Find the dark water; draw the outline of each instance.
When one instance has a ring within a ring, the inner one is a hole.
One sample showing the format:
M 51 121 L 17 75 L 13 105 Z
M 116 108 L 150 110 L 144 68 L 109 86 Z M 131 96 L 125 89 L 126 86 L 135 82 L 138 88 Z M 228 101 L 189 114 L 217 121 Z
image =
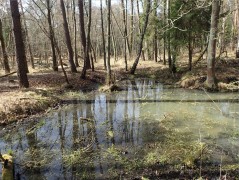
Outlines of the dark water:
M 40 118 L 33 122 L 17 126 L 13 131 L 4 133 L 0 139 L 0 148 L 2 153 L 12 150 L 15 156 L 16 168 L 16 172 L 20 173 L 23 179 L 100 179 L 123 176 L 125 169 L 129 169 L 135 161 L 143 160 L 146 164 L 154 163 L 154 159 L 161 157 L 156 161 L 171 163 L 192 163 L 188 158 L 190 153 L 188 147 L 197 148 L 203 144 L 207 146 L 208 156 L 212 162 L 228 165 L 238 164 L 239 160 L 239 105 L 238 101 L 239 97 L 238 93 L 216 94 L 208 94 L 202 91 L 192 91 L 180 89 L 164 89 L 161 84 L 149 79 L 144 79 L 133 82 L 127 81 L 122 84 L 126 90 L 116 93 L 109 94 L 99 93 L 94 93 L 82 95 L 78 98 L 63 101 L 65 105 L 57 111 L 52 111 L 45 117 Z M 171 157 L 173 148 L 183 149 L 182 143 L 186 143 L 186 149 L 182 151 L 186 154 L 176 160 Z M 157 145 L 161 147 L 162 151 L 156 151 Z M 153 155 L 158 153 L 156 158 Z

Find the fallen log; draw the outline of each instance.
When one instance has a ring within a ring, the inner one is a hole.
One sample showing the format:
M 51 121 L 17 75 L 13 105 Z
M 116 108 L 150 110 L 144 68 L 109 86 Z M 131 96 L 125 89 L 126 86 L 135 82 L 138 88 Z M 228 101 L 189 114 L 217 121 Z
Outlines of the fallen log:
M 1 76 L 0 77 L 1 78 L 6 77 L 15 73 L 17 72 L 15 71 Z
M 197 59 L 193 64 L 193 66 L 196 66 L 198 62 L 202 59 L 204 54 L 205 54 L 207 50 L 207 45 L 205 48 L 201 53 Z

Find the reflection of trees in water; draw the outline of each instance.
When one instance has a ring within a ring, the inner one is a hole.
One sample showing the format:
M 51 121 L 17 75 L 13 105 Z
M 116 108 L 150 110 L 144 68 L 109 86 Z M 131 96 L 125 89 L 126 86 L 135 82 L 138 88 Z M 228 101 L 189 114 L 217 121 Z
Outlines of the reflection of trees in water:
M 65 123 L 65 128 L 63 128 L 63 122 L 62 122 L 64 118 L 62 115 L 62 113 L 60 110 L 58 113 L 58 123 L 59 139 L 60 146 L 61 160 L 61 167 L 64 179 L 66 179 L 67 175 L 66 177 L 66 170 L 63 159 L 64 153 L 64 149 L 65 137 L 65 133 L 66 125 Z
M 79 177 L 84 177 L 92 179 L 93 177 L 93 180 L 95 176 L 93 172 L 95 171 L 94 161 L 95 157 L 94 143 L 95 139 L 95 124 L 93 119 L 92 118 L 91 106 L 90 105 L 85 103 L 80 106 L 75 105 L 72 109 L 73 118 L 72 121 L 73 126 L 72 127 L 72 137 L 73 141 L 72 147 L 69 153 L 78 153 L 75 158 L 79 158 L 78 162 L 77 159 L 73 161 L 71 166 L 72 178 L 75 179 L 79 179 Z
M 25 135 L 24 128 L 20 130 L 10 138 L 10 144 L 14 144 L 13 148 L 24 151 L 28 148 L 30 153 L 21 160 L 26 160 L 35 161 L 42 158 L 47 158 L 49 162 L 44 166 L 37 169 L 36 173 L 38 173 L 40 179 L 47 174 L 52 173 L 52 177 L 56 177 L 68 179 L 78 179 L 86 174 L 88 178 L 94 179 L 100 173 L 107 173 L 107 170 L 113 166 L 110 161 L 108 163 L 103 155 L 114 144 L 115 150 L 120 153 L 124 150 L 128 150 L 130 146 L 133 152 L 138 145 L 149 144 L 150 146 L 155 143 L 166 144 L 168 132 L 160 126 L 160 122 L 154 120 L 167 117 L 170 118 L 170 115 L 163 116 L 168 112 L 176 112 L 169 108 L 173 107 L 182 114 L 177 114 L 177 128 L 183 126 L 188 126 L 186 118 L 179 119 L 183 113 L 185 108 L 186 116 L 188 111 L 192 112 L 194 121 L 197 117 L 199 121 L 203 117 L 216 117 L 214 113 L 210 113 L 210 108 L 211 104 L 200 102 L 200 106 L 191 100 L 189 103 L 184 102 L 183 106 L 173 101 L 167 104 L 156 104 L 163 101 L 159 98 L 162 93 L 159 86 L 154 82 L 147 80 L 142 81 L 130 82 L 127 83 L 128 90 L 113 95 L 97 94 L 93 100 L 86 100 L 76 101 L 81 104 L 70 105 L 58 112 L 52 117 L 45 121 L 45 125 L 41 128 L 37 129 L 31 133 Z M 67 162 L 62 158 L 72 155 L 74 152 L 78 152 L 87 147 L 93 140 L 94 144 L 88 148 L 88 152 L 79 157 L 79 161 L 72 163 Z M 225 143 L 230 154 L 236 154 L 238 148 L 233 138 L 229 137 L 227 142 L 217 143 L 225 149 Z M 234 109 L 227 104 L 226 109 L 223 103 L 219 105 L 223 112 L 236 111 L 236 106 L 233 105 Z M 25 177 L 29 179 L 35 173 L 32 171 L 28 171 Z M 235 118 L 234 123 L 235 136 L 236 140 L 237 126 Z M 225 116 L 221 115 L 218 120 L 225 120 Z M 53 157 L 51 150 L 55 151 Z M 88 121 L 83 119 L 90 119 Z
M 108 116 L 107 118 L 109 123 L 108 126 L 108 131 L 109 131 L 113 132 L 113 136 L 108 138 L 110 139 L 110 142 L 111 144 L 115 144 L 115 140 L 114 125 L 113 119 L 113 115 L 112 111 L 113 113 L 113 108 L 111 107 L 113 107 L 111 103 L 110 104 L 108 100 L 107 103 L 107 116 Z
M 101 151 L 100 145 L 98 139 L 98 137 L 96 129 L 97 128 L 96 123 L 95 113 L 96 114 L 95 108 L 95 104 L 91 104 L 91 113 L 94 118 L 92 124 L 93 122 L 93 127 L 92 129 L 95 141 L 95 143 L 96 151 L 99 152 Z M 102 159 L 101 155 L 99 155 L 95 157 L 97 163 L 97 160 L 99 165 L 99 170 L 101 174 L 103 174 Z
M 122 122 L 123 129 L 122 133 L 121 144 L 133 143 L 134 139 L 133 132 L 133 127 L 134 129 L 133 124 L 134 119 L 130 114 L 130 113 L 132 109 L 132 103 L 129 103 L 128 100 L 129 96 L 132 91 L 125 91 L 125 100 L 126 100 L 124 104 L 124 109 L 123 107 L 124 114 L 123 112 L 124 116 Z M 117 111 L 116 112 L 117 114 Z
M 72 145 L 72 149 L 73 151 L 77 151 L 79 147 L 79 123 L 78 110 L 76 105 L 74 105 L 72 109 L 73 110 L 72 114 L 73 112 L 73 121 L 72 136 L 72 140 L 73 144 Z M 72 179 L 77 179 L 77 166 L 76 164 L 72 164 L 71 170 L 72 175 Z

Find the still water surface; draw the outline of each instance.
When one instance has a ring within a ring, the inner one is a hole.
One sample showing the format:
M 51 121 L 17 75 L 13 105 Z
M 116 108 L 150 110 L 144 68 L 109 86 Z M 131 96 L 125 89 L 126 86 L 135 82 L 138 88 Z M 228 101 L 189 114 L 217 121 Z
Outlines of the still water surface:
M 0 146 L 1 152 L 7 152 L 10 148 L 14 153 L 16 165 L 16 170 L 20 175 L 24 179 L 103 179 L 107 177 L 120 176 L 126 164 L 131 161 L 142 160 L 148 163 L 153 163 L 155 158 L 150 159 L 151 155 L 155 153 L 155 148 L 160 147 L 163 151 L 157 151 L 157 158 L 159 158 L 159 162 L 176 164 L 185 163 L 190 163 L 186 156 L 174 159 L 170 157 L 173 153 L 177 155 L 177 152 L 172 152 L 172 148 L 176 148 L 179 141 L 178 147 L 183 148 L 182 143 L 187 147 L 183 152 L 187 155 L 191 153 L 187 151 L 190 146 L 194 147 L 193 142 L 199 142 L 207 147 L 210 161 L 227 165 L 232 165 L 239 162 L 239 105 L 238 101 L 239 97 L 238 93 L 219 93 L 209 94 L 203 91 L 199 91 L 179 89 L 166 89 L 159 83 L 153 80 L 147 79 L 141 79 L 134 81 L 127 81 L 121 84 L 126 88 L 123 91 L 110 94 L 96 92 L 82 95 L 73 99 L 64 101 L 64 106 L 58 110 L 53 111 L 31 123 L 21 125 L 11 132 L 5 133 L 0 139 Z

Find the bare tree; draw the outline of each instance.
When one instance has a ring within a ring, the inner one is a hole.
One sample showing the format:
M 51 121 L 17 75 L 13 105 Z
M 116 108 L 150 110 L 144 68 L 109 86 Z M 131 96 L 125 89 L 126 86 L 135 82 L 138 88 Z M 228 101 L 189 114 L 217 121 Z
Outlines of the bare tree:
M 25 43 L 27 44 L 28 50 L 29 52 L 31 65 L 33 69 L 35 68 L 34 64 L 34 60 L 32 52 L 31 44 L 30 43 L 30 39 L 28 31 L 28 27 L 27 26 L 25 14 L 23 9 L 22 0 L 20 0 L 20 5 L 22 13 L 24 25 L 24 27 L 26 39 Z
M 87 30 L 86 45 L 86 46 L 84 50 L 85 51 L 84 53 L 87 57 L 88 55 L 88 60 L 90 60 L 89 54 L 91 45 L 90 40 L 91 23 L 91 0 L 89 0 L 88 5 L 89 6 L 88 9 L 88 17 Z M 81 78 L 83 78 L 84 79 L 86 75 L 87 63 L 86 59 L 85 58 L 83 69 L 81 74 Z M 93 61 L 91 61 L 92 63 L 92 69 L 94 68 Z
M 10 73 L 9 61 L 8 60 L 8 55 L 6 51 L 5 41 L 3 35 L 2 21 L 0 18 L 0 40 L 2 49 L 3 59 L 3 63 L 6 75 L 8 73 Z
M 60 0 L 61 8 L 62 12 L 63 20 L 64 23 L 63 23 L 65 35 L 67 48 L 68 50 L 69 57 L 69 61 L 71 69 L 71 72 L 77 72 L 76 67 L 74 61 L 74 55 L 72 46 L 71 41 L 69 29 L 67 20 L 66 15 L 65 7 L 64 2 L 63 0 Z
M 127 38 L 128 40 L 127 35 L 127 21 L 126 17 L 127 18 L 126 16 L 127 12 L 124 4 L 124 0 L 121 0 L 122 12 L 123 16 L 124 32 L 124 54 L 125 68 L 126 72 L 128 70 L 127 63 Z
M 157 41 L 158 37 L 157 32 L 157 27 L 158 26 L 154 25 L 154 41 L 153 39 L 154 43 L 154 58 L 155 62 L 157 62 L 158 52 L 158 43 Z M 157 12 L 158 0 L 154 0 L 154 4 L 153 7 L 154 5 L 153 15 L 156 20 L 157 16 Z
M 218 25 L 220 9 L 221 0 L 214 0 L 212 3 L 211 23 L 210 30 L 209 42 L 208 47 L 207 66 L 207 77 L 206 84 L 207 88 L 211 89 L 215 89 L 216 87 L 215 69 L 215 65 L 216 47 L 216 40 L 218 29 Z
M 142 30 L 140 34 L 140 36 L 138 48 L 137 56 L 132 67 L 130 71 L 131 74 L 134 74 L 138 64 L 141 53 L 142 52 L 143 42 L 146 31 L 148 23 L 149 16 L 151 4 L 151 0 L 145 0 L 146 7 L 145 14 L 145 19 Z
M 54 45 L 55 38 L 54 31 L 52 25 L 51 9 L 51 7 L 50 0 L 46 0 L 47 6 L 47 17 L 49 29 L 49 35 L 51 36 L 49 36 L 51 44 L 52 54 L 53 67 L 52 67 L 54 71 L 58 71 L 58 65 L 56 57 L 55 44 Z
M 238 28 L 237 26 L 237 43 L 236 54 L 236 58 L 239 58 L 239 11 L 238 7 L 239 9 L 239 4 L 238 0 L 234 1 L 236 2 L 237 8 L 237 22 L 238 20 L 237 24 Z
M 133 32 L 134 28 L 134 0 L 131 0 L 131 10 L 130 25 L 130 44 L 129 42 L 130 46 L 130 58 L 132 56 L 133 46 L 133 40 L 134 36 Z
M 171 72 L 172 65 L 171 50 L 171 34 L 168 30 L 167 37 L 167 43 L 168 59 L 168 65 Z M 167 0 L 167 23 L 168 23 L 167 25 L 169 26 L 170 19 L 171 13 L 170 0 Z
M 107 9 L 107 34 L 108 38 L 107 43 L 107 64 L 106 62 L 107 68 L 107 78 L 106 82 L 108 86 L 109 85 L 113 82 L 110 81 L 112 80 L 111 77 L 111 73 L 110 58 L 111 46 L 110 48 L 111 44 L 111 0 L 108 0 Z
M 18 71 L 19 85 L 19 87 L 29 88 L 29 84 L 27 74 L 26 63 L 25 46 L 23 40 L 21 24 L 20 15 L 18 5 L 18 1 L 16 0 L 10 0 L 10 4 L 12 16 L 13 24 L 14 35 L 16 48 L 16 55 Z
M 167 41 L 166 34 L 164 31 L 163 38 L 163 64 L 166 65 L 166 51 Z M 167 12 L 166 14 L 167 9 L 166 11 L 167 7 L 166 8 L 167 3 L 167 0 L 162 1 L 164 2 L 163 6 L 164 7 L 163 10 L 164 17 L 163 15 L 164 19 L 164 21 L 163 22 L 165 27 L 167 24 L 166 16 Z
M 75 57 L 75 63 L 76 67 L 79 67 L 78 57 L 77 48 L 77 30 L 76 15 L 76 9 L 75 0 L 72 0 L 73 4 L 73 14 L 74 28 L 74 47 L 75 55 L 74 53 Z
M 104 65 L 105 70 L 106 68 L 106 57 L 105 42 L 104 28 L 103 13 L 102 4 L 102 0 L 100 0 L 100 5 L 101 19 L 101 29 L 102 41 L 103 51 Z
M 79 0 L 78 2 L 79 12 L 79 16 L 80 32 L 81 42 L 83 47 L 84 59 L 84 64 L 83 69 L 81 74 L 81 78 L 83 78 L 84 80 L 86 73 L 86 69 L 89 69 L 90 68 L 90 64 L 89 51 L 87 51 L 87 46 L 85 30 L 84 15 L 84 5 L 83 0 Z

